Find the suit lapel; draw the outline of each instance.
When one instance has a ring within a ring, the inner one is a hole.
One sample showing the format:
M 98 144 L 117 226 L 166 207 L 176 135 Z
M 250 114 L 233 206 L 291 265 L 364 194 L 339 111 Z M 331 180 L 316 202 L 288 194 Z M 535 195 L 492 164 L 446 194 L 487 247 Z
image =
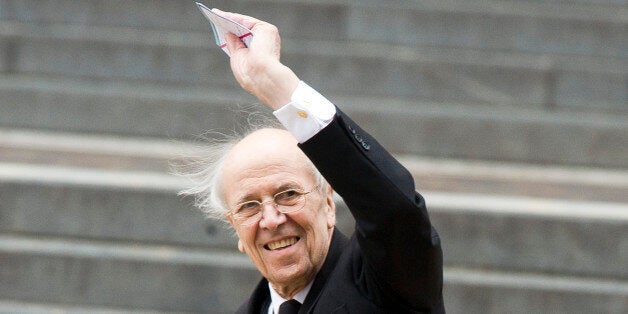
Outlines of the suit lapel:
M 253 293 L 247 302 L 242 305 L 235 313 L 242 314 L 254 314 L 267 313 L 270 302 L 270 294 L 268 288 L 268 282 L 264 277 L 258 284 L 255 289 Z
M 321 269 L 316 276 L 311 288 L 301 308 L 300 313 L 310 313 L 314 306 L 317 302 L 322 291 L 326 283 L 328 278 L 335 267 L 338 260 L 349 240 L 337 229 L 334 229 L 330 246 L 326 259 Z

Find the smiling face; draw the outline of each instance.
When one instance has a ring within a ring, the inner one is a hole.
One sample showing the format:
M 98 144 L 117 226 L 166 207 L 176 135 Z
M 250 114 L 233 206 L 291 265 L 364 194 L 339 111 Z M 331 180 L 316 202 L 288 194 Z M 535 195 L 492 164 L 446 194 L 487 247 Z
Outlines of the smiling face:
M 239 238 L 238 246 L 241 251 L 246 253 L 261 273 L 283 297 L 289 298 L 307 285 L 321 268 L 327 254 L 335 221 L 335 207 L 331 188 L 319 189 L 315 188 L 317 184 L 310 162 L 296 145 L 297 141 L 286 131 L 274 129 L 264 129 L 252 133 L 236 145 L 228 154 L 222 169 L 223 197 L 229 209 L 233 209 L 237 204 L 252 200 L 267 202 L 263 205 L 261 218 L 255 223 L 248 225 L 242 225 L 231 216 L 227 216 Z M 270 201 L 276 193 L 292 188 L 312 192 L 307 194 L 305 205 L 300 211 L 285 214 L 278 211 Z

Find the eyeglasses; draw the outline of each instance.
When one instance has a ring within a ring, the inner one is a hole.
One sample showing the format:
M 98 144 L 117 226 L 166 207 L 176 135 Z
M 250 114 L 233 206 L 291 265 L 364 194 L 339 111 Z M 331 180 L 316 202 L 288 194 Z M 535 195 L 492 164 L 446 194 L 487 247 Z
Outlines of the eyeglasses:
M 285 214 L 297 212 L 303 208 L 306 202 L 306 196 L 318 187 L 316 186 L 311 190 L 306 192 L 299 189 L 290 189 L 276 193 L 273 197 L 273 199 L 263 202 L 253 200 L 237 204 L 234 209 L 230 210 L 227 214 L 234 218 L 240 225 L 251 225 L 258 221 L 261 217 L 263 205 L 270 202 L 278 211 Z

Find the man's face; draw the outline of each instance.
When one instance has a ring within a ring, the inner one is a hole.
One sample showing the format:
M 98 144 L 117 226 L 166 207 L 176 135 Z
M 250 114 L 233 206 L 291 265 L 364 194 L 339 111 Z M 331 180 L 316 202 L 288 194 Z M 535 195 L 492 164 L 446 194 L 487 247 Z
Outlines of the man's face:
M 239 239 L 238 246 L 240 250 L 248 255 L 262 275 L 269 280 L 275 289 L 282 294 L 282 290 L 300 289 L 313 279 L 322 266 L 328 250 L 335 221 L 335 209 L 331 189 L 321 190 L 316 188 L 316 181 L 305 156 L 296 145 L 296 141 L 287 131 L 265 129 L 251 134 L 232 149 L 227 158 L 222 171 L 223 195 L 227 205 L 231 209 L 243 202 L 254 200 L 265 202 L 260 219 L 249 225 L 243 225 L 231 216 L 227 217 L 235 229 Z M 307 194 L 304 207 L 299 211 L 285 214 L 280 212 L 274 207 L 272 199 L 275 194 L 291 188 L 312 192 Z

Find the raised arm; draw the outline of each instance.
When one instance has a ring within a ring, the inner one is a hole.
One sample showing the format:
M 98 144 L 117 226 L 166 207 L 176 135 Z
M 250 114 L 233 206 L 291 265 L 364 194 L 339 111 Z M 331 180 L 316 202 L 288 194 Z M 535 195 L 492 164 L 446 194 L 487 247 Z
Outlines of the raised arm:
M 431 313 L 441 305 L 442 299 L 442 255 L 439 237 L 431 226 L 424 201 L 421 195 L 415 192 L 413 179 L 408 171 L 368 134 L 339 110 L 336 119 L 327 127 L 309 141 L 299 145 L 338 193 L 342 196 L 356 220 L 355 235 L 360 245 L 358 252 L 363 263 L 356 263 L 353 270 L 363 293 L 381 306 L 397 306 L 401 304 L 413 309 Z

